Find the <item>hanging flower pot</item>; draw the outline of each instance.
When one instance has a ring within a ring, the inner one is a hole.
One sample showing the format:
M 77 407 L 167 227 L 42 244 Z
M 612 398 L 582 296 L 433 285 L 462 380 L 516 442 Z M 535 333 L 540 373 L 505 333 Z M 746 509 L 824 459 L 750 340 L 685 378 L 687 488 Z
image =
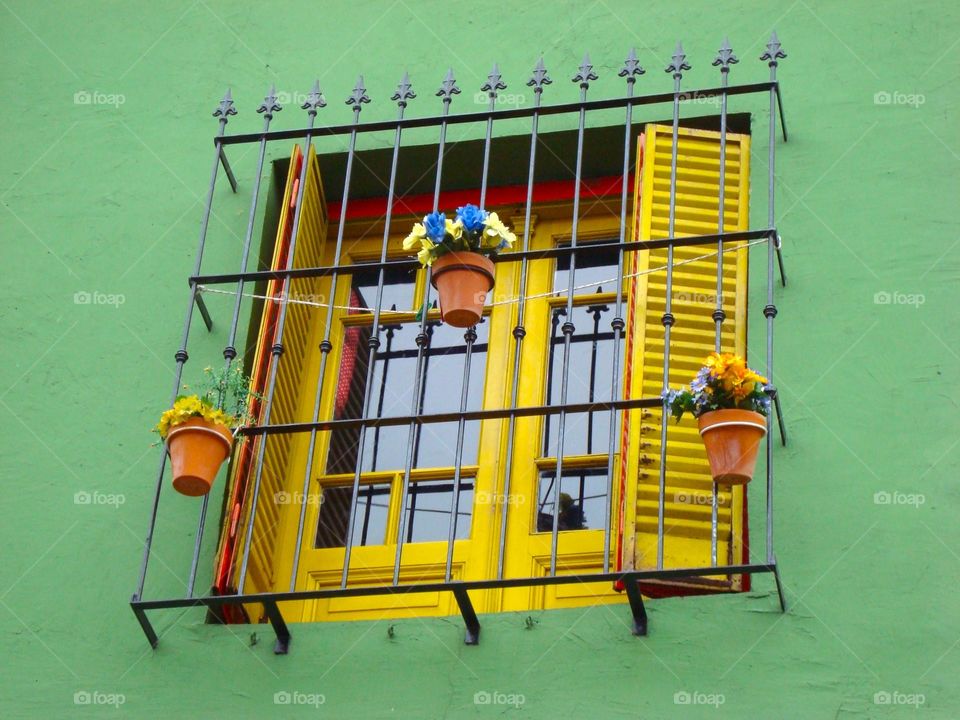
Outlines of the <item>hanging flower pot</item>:
M 766 418 L 770 410 L 769 381 L 747 367 L 744 358 L 733 354 L 713 352 L 707 357 L 704 367 L 700 370 L 688 388 L 667 391 L 664 396 L 665 405 L 678 422 L 685 412 L 690 412 L 698 421 L 699 431 L 705 447 L 713 478 L 718 483 L 729 485 L 747 484 L 752 478 L 760 443 L 766 433 Z
M 229 456 L 232 445 L 232 433 L 227 426 L 200 418 L 193 418 L 169 430 L 166 443 L 171 462 L 174 488 L 183 495 L 195 497 L 205 495 L 209 492 L 223 462 Z
M 731 409 L 721 409 L 702 414 L 698 419 L 699 431 L 704 443 L 713 478 L 717 483 L 735 485 L 748 483 L 752 478 L 761 441 L 766 433 L 766 419 L 761 413 L 747 410 Z
M 456 327 L 468 328 L 480 322 L 486 297 L 494 284 L 494 266 L 490 258 L 503 249 L 512 246 L 516 238 L 499 219 L 497 213 L 490 213 L 474 205 L 469 204 L 458 208 L 454 221 L 436 211 L 424 217 L 422 223 L 415 223 L 411 232 L 403 242 L 403 247 L 407 252 L 419 247 L 417 258 L 424 267 L 432 266 L 431 284 L 438 290 L 442 321 Z
M 490 259 L 476 252 L 458 252 L 454 251 L 444 255 L 434 262 L 431 283 L 438 290 L 441 317 L 444 322 L 458 328 L 469 328 L 480 321 L 487 294 L 492 289 L 494 282 L 494 264 Z
M 165 443 L 171 462 L 174 489 L 182 494 L 195 497 L 208 494 L 223 462 L 230 454 L 234 437 L 229 427 L 252 421 L 247 407 L 249 400 L 260 396 L 249 390 L 249 380 L 243 375 L 240 366 L 215 371 L 211 368 L 205 368 L 206 380 L 200 393 L 177 397 L 172 408 L 164 412 L 154 430 Z

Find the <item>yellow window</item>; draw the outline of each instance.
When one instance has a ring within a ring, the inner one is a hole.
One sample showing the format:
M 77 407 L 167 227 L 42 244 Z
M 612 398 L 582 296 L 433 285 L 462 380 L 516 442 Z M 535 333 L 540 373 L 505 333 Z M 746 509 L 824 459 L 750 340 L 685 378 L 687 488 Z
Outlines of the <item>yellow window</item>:
M 368 427 L 359 453 L 359 427 L 350 424 L 316 432 L 311 454 L 310 433 L 270 434 L 268 441 L 245 592 L 332 589 L 340 587 L 356 467 L 361 467 L 350 560 L 349 587 L 391 585 L 400 541 L 399 583 L 496 578 L 500 551 L 501 522 L 505 513 L 504 578 L 549 575 L 554 503 L 559 501 L 557 573 L 589 574 L 603 571 L 604 525 L 611 528 L 611 569 L 655 568 L 657 549 L 660 411 L 634 410 L 617 414 L 612 478 L 609 476 L 610 411 L 567 413 L 560 461 L 558 415 L 523 415 L 514 421 L 513 448 L 507 449 L 509 419 L 465 420 L 456 483 L 458 421 Z M 343 265 L 333 294 L 329 277 L 293 282 L 289 299 L 314 301 L 318 306 L 290 303 L 271 423 L 309 422 L 313 416 L 327 303 L 333 303 L 331 347 L 321 388 L 320 420 L 360 419 L 366 397 L 369 417 L 453 413 L 460 409 L 466 341 L 464 331 L 440 323 L 438 311 L 428 311 L 425 385 L 416 392 L 418 314 L 425 302 L 425 273 L 409 266 L 386 268 L 380 306 L 377 363 L 367 367 L 378 270 L 356 269 L 349 266 L 379 259 L 384 228 L 354 221 L 344 228 L 343 251 L 338 259 L 326 232 L 326 211 L 316 158 L 311 154 L 294 266 Z M 525 287 L 520 287 L 520 263 L 500 261 L 493 300 L 476 330 L 468 376 L 467 411 L 510 406 L 512 382 L 519 383 L 518 407 L 559 404 L 562 383 L 563 323 L 572 322 L 567 403 L 605 401 L 610 399 L 614 350 L 612 323 L 618 293 L 628 322 L 619 346 L 620 387 L 626 397 L 651 397 L 660 393 L 666 250 L 624 253 L 624 282 L 616 288 L 618 251 L 609 249 L 578 253 L 572 317 L 566 318 L 569 254 L 530 260 Z M 709 566 L 711 552 L 710 492 L 713 487 L 694 425 L 670 427 L 665 515 L 664 567 Z M 686 383 L 714 344 L 712 316 L 718 258 L 705 246 L 675 249 L 674 312 L 677 318 L 671 352 L 671 385 Z M 680 129 L 676 235 L 706 234 L 717 230 L 719 134 Z M 666 238 L 669 197 L 671 127 L 647 125 L 644 134 L 633 202 L 633 239 Z M 456 614 L 451 592 L 313 599 L 291 608 L 289 618 L 302 621 Z M 606 582 L 470 592 L 477 612 L 589 605 L 597 602 L 627 602 Z M 746 333 L 746 249 L 723 255 L 724 348 L 743 353 Z M 745 229 L 747 225 L 749 137 L 727 134 L 725 230 Z M 743 500 L 741 491 L 721 492 L 717 547 L 720 564 L 738 562 L 743 551 Z M 530 249 L 549 249 L 571 243 L 571 209 L 569 205 L 535 207 L 530 229 Z M 577 245 L 618 241 L 619 215 L 592 205 L 579 221 Z M 248 508 L 223 530 L 220 557 L 236 575 L 242 546 L 222 559 L 227 537 L 249 522 L 249 503 L 234 488 L 227 506 Z M 518 293 L 526 293 L 520 377 L 513 378 Z M 278 231 L 278 247 L 282 245 L 296 178 L 295 149 Z M 389 240 L 390 258 L 404 258 L 400 244 L 412 219 L 394 219 Z M 261 323 L 257 357 L 268 357 L 273 340 L 268 303 Z M 739 589 L 741 580 L 723 575 L 696 581 L 696 588 Z M 251 467 L 234 460 L 232 489 Z M 523 218 L 510 218 L 522 238 Z M 404 478 L 408 453 L 413 470 Z M 296 547 L 301 515 L 304 530 Z

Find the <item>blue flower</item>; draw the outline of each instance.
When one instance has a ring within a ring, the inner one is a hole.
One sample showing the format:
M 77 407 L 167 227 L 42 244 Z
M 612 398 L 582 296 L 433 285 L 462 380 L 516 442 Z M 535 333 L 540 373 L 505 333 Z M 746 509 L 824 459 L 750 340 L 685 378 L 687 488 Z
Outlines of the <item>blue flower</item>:
M 709 377 L 710 369 L 705 367 L 698 372 L 695 378 L 691 383 L 691 390 L 695 393 L 700 393 L 706 388 Z
M 444 214 L 439 212 L 434 212 L 424 217 L 423 222 L 427 237 L 431 239 L 434 243 L 441 243 L 446 235 L 446 218 Z
M 469 233 L 474 233 L 482 230 L 484 223 L 488 216 L 487 212 L 472 204 L 467 204 L 457 209 L 457 217 L 462 223 L 465 230 Z

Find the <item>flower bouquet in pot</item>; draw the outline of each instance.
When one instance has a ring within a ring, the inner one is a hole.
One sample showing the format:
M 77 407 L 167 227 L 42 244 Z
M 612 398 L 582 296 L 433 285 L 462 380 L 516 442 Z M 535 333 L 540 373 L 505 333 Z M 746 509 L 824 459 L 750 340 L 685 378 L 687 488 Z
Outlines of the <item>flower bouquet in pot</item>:
M 468 204 L 457 209 L 455 218 L 451 220 L 442 213 L 434 212 L 424 217 L 422 223 L 415 223 L 411 232 L 403 242 L 404 249 L 410 251 L 419 247 L 418 259 L 424 267 L 432 266 L 431 283 L 438 291 L 442 321 L 456 327 L 468 328 L 479 322 L 487 294 L 494 284 L 494 266 L 490 258 L 502 250 L 512 246 L 517 238 L 503 223 L 495 212 L 488 212 L 474 205 Z
M 249 400 L 260 396 L 249 391 L 249 379 L 244 376 L 239 365 L 229 369 L 215 370 L 208 366 L 204 371 L 204 381 L 199 393 L 178 396 L 170 409 L 164 412 L 154 430 L 165 444 L 171 460 L 174 488 L 182 494 L 189 496 L 202 496 L 208 493 L 224 460 L 230 455 L 233 442 L 232 428 L 251 423 L 248 407 Z
M 760 443 L 766 433 L 766 417 L 770 411 L 770 397 L 767 392 L 768 380 L 749 368 L 742 357 L 729 353 L 713 353 L 707 357 L 704 366 L 697 374 L 688 388 L 667 391 L 663 399 L 672 416 L 679 420 L 687 411 L 697 418 L 701 437 L 704 443 L 714 480 L 719 483 L 732 485 L 748 483 L 752 478 Z

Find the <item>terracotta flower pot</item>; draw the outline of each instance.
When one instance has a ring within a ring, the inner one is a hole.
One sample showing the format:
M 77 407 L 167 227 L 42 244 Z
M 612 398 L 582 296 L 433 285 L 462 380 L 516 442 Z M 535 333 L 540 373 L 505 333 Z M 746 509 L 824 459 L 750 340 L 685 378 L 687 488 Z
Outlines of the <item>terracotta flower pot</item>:
M 719 483 L 734 485 L 746 484 L 751 480 L 754 472 L 760 442 L 766 433 L 766 418 L 759 413 L 740 409 L 722 409 L 705 413 L 698 418 L 699 431 L 704 443 L 714 480 Z
M 202 496 L 208 493 L 223 462 L 230 454 L 233 438 L 229 428 L 223 425 L 211 423 L 200 417 L 196 417 L 173 427 L 167 434 L 166 442 L 171 461 L 174 487 L 180 493 L 189 496 Z
M 439 296 L 441 316 L 444 322 L 455 327 L 468 328 L 476 324 L 480 321 L 487 294 L 494 285 L 494 263 L 488 258 L 476 252 L 450 252 L 437 259 L 432 266 L 432 285 L 437 289 Z

